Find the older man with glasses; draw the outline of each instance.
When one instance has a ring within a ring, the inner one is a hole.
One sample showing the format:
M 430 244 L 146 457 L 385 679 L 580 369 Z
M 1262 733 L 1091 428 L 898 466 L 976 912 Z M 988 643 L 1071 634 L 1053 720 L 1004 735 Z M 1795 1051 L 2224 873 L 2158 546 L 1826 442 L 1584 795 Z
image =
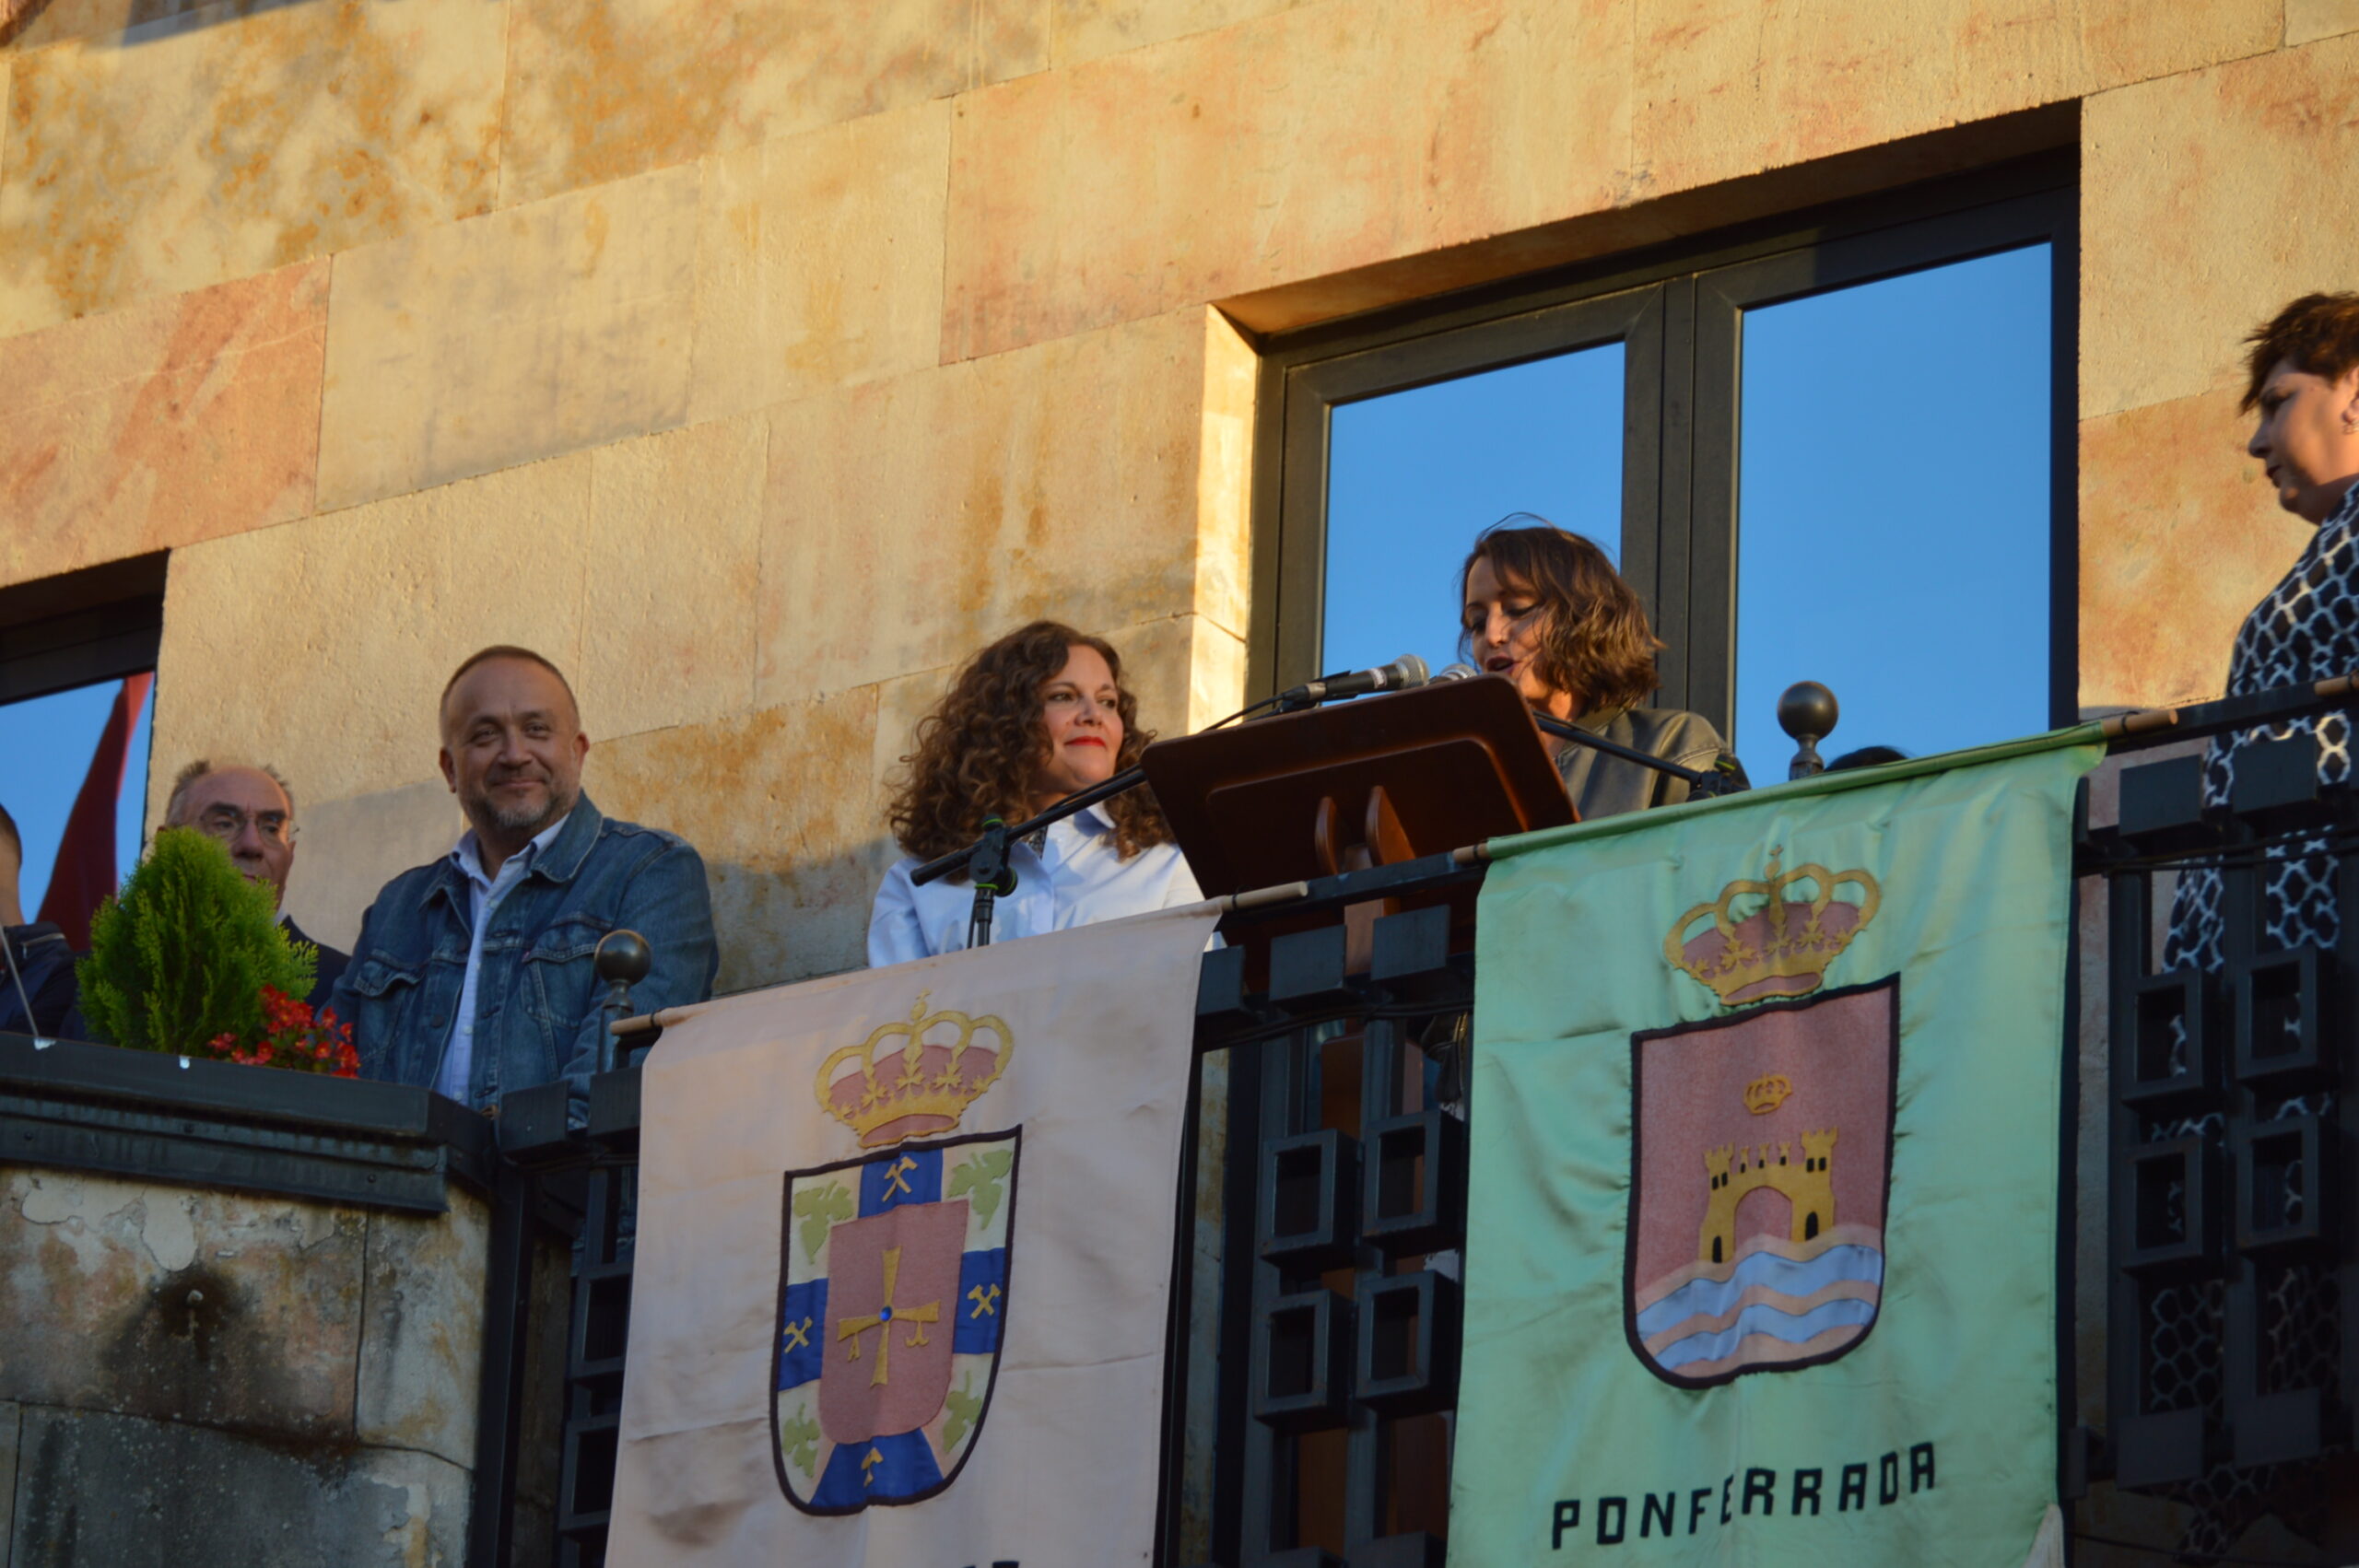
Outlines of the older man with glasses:
M 275 905 L 281 904 L 295 856 L 297 831 L 291 793 L 282 778 L 268 765 L 222 764 L 202 759 L 189 764 L 177 777 L 166 809 L 166 826 L 195 828 L 220 842 L 246 878 L 270 887 Z M 315 1009 L 327 1004 L 350 956 L 311 938 L 282 912 L 279 922 L 294 940 L 311 942 L 319 950 L 314 984 L 307 1000 Z

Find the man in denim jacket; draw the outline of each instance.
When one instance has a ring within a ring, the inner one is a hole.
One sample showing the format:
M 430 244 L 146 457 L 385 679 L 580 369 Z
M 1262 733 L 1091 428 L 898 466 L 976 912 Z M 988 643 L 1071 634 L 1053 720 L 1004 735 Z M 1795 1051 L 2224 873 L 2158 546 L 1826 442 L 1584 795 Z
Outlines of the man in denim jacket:
M 653 968 L 631 993 L 641 1012 L 709 999 L 718 964 L 706 873 L 698 853 L 674 834 L 604 817 L 579 787 L 588 743 L 570 687 L 552 662 L 527 649 L 499 645 L 474 655 L 452 676 L 440 701 L 441 769 L 470 825 L 449 856 L 395 877 L 372 904 L 333 1005 L 352 1024 L 364 1076 L 435 1088 L 453 1100 L 494 1113 L 506 1092 L 564 1077 L 583 1096 L 605 1025 L 593 956 L 599 939 L 618 927 L 639 931 L 652 949 Z

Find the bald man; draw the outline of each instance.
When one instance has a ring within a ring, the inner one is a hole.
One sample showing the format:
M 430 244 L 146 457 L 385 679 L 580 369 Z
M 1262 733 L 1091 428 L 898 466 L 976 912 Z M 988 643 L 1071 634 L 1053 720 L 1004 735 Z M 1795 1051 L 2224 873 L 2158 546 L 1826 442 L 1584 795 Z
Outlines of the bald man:
M 270 888 L 275 907 L 281 904 L 295 856 L 297 832 L 291 791 L 273 767 L 199 759 L 184 767 L 176 778 L 164 813 L 166 826 L 196 828 L 223 844 L 233 862 L 248 879 Z M 311 942 L 318 951 L 314 986 L 306 1000 L 315 1010 L 330 1004 L 334 985 L 349 963 L 349 955 L 310 938 L 283 911 L 278 921 L 293 940 Z
M 581 1103 L 606 1030 L 593 956 L 598 940 L 619 927 L 639 931 L 651 947 L 652 969 L 631 991 L 640 1012 L 709 999 L 718 962 L 706 872 L 697 851 L 675 835 L 604 816 L 580 788 L 582 763 L 590 745 L 571 688 L 554 663 L 526 649 L 499 645 L 474 654 L 452 676 L 440 705 L 440 768 L 469 825 L 450 854 L 389 882 L 367 914 L 353 964 L 336 990 L 337 1013 L 353 1022 L 364 1075 L 425 1087 L 488 1113 L 511 1091 L 563 1078 Z

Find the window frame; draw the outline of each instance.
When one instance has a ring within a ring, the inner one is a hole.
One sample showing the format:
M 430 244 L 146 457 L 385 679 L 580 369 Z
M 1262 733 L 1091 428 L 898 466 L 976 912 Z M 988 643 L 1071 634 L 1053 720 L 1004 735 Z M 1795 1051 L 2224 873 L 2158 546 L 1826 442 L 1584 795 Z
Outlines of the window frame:
M 1735 688 L 1742 328 L 1744 310 L 2035 244 L 2050 245 L 2048 708 L 2053 725 L 2077 719 L 2078 155 L 2068 147 L 1978 171 L 1273 336 L 1262 344 L 1253 486 L 1254 599 L 1248 645 L 1248 688 L 1257 697 L 1317 675 L 1324 617 L 1329 428 L 1335 405 L 1617 340 L 1625 344 L 1621 568 L 1664 641 L 1658 703 L 1699 712 L 1728 732 Z
M 159 656 L 168 556 L 160 552 L 0 589 L 0 707 L 157 670 Z

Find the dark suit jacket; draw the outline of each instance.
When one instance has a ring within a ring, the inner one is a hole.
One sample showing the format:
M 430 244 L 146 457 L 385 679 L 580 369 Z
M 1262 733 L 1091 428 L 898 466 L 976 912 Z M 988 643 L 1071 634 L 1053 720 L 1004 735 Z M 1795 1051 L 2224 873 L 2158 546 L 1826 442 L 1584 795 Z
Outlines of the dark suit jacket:
M 88 1035 L 77 1010 L 78 992 L 73 955 L 56 924 L 42 922 L 6 928 L 1 934 L 16 961 L 17 974 L 12 977 L 5 965 L 0 965 L 0 1031 L 32 1033 L 39 1036 L 80 1038 Z M 28 1022 L 16 981 L 19 978 L 34 1016 Z
M 282 916 L 280 923 L 292 940 L 312 943 L 318 950 L 314 987 L 304 1000 L 316 1012 L 329 1006 L 336 982 L 350 963 L 350 955 L 311 939 L 290 918 Z

